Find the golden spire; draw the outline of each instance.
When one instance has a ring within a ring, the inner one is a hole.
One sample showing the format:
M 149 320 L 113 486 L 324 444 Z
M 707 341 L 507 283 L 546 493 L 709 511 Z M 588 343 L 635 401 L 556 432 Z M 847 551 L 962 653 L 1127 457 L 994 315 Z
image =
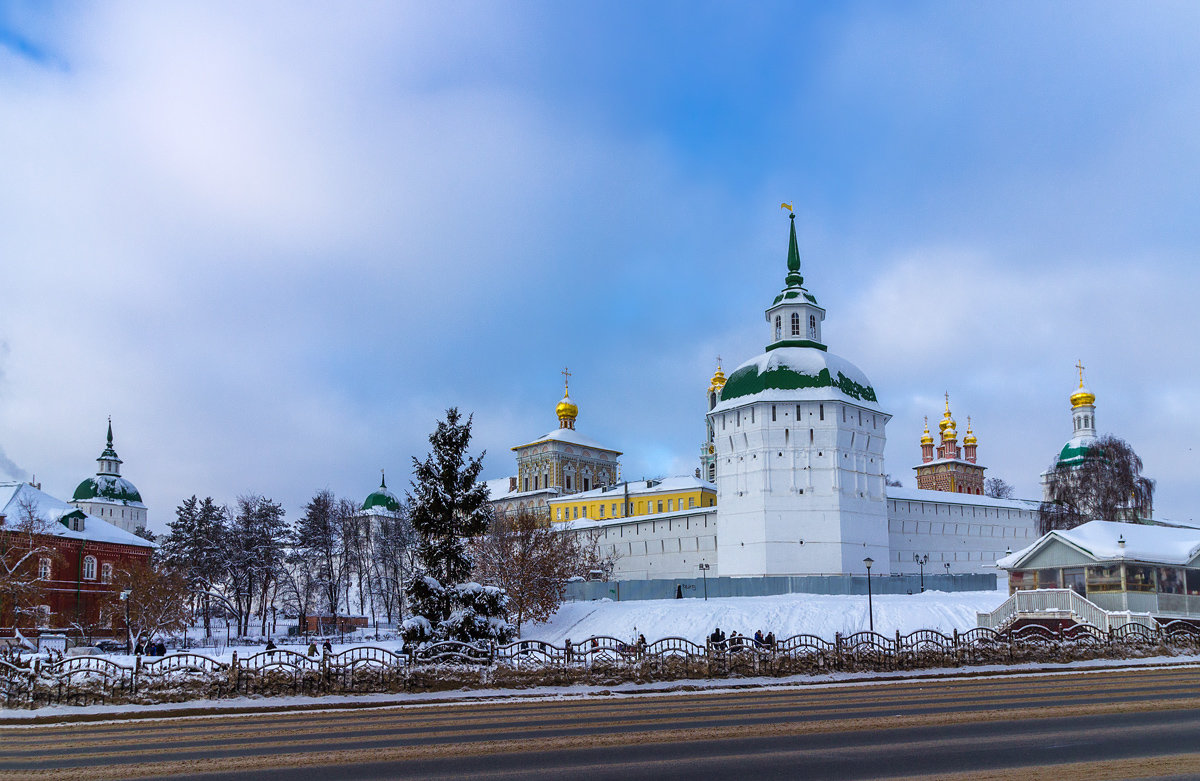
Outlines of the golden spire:
M 963 446 L 977 446 L 977 439 L 972 432 L 971 417 L 968 415 L 968 426 L 963 441 Z
M 560 424 L 560 428 L 575 429 L 575 420 L 578 414 L 578 408 L 571 400 L 569 396 L 569 379 L 570 373 L 568 369 L 564 368 L 562 372 L 564 379 L 564 396 L 560 402 L 556 405 L 556 415 Z
M 1071 404 L 1073 409 L 1083 406 L 1089 406 L 1094 405 L 1095 399 L 1095 395 L 1086 389 L 1084 385 L 1083 373 L 1084 367 L 1080 359 L 1076 365 L 1079 375 L 1079 385 L 1078 389 L 1070 398 Z
M 717 356 L 717 368 L 710 382 L 709 392 L 711 392 L 723 388 L 726 382 L 726 377 L 721 368 L 721 360 L 720 356 Z
M 929 445 L 933 445 L 934 441 L 928 427 L 928 416 L 925 416 L 925 424 L 923 433 L 920 441 L 922 446 Z

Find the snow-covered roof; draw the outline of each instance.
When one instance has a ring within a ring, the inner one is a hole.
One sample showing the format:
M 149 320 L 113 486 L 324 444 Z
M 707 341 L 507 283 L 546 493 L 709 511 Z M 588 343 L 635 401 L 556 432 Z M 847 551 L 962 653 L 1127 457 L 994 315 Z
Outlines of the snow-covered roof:
M 510 449 L 514 451 L 545 442 L 562 442 L 592 449 L 600 450 L 621 455 L 621 451 L 617 451 L 579 433 L 572 429 L 564 428 L 558 428 L 526 444 L 516 446 Z
M 567 521 L 552 521 L 552 528 L 562 530 L 582 530 L 651 521 L 656 521 L 705 514 L 715 514 L 719 509 L 715 506 L 707 506 L 659 513 L 596 519 L 575 519 Z
M 774 401 L 789 402 L 809 400 L 846 400 L 870 409 L 879 410 L 874 390 L 865 374 L 848 360 L 823 350 L 805 347 L 780 347 L 766 352 L 747 361 L 731 372 L 722 391 L 722 400 L 711 412 L 721 412 L 741 406 L 750 401 Z
M 970 466 L 977 466 L 983 469 L 987 469 L 977 464 L 964 459 L 952 458 L 938 458 L 930 461 L 921 463 L 911 468 L 916 469 L 932 465 L 947 464 L 960 464 Z
M 520 499 L 540 495 L 547 495 L 551 498 L 555 497 L 561 492 L 557 487 L 541 488 L 528 491 L 509 491 L 510 478 L 500 478 L 485 481 L 489 494 L 489 501 L 516 499 Z
M 588 501 L 625 495 L 627 489 L 629 496 L 700 490 L 717 491 L 715 484 L 691 475 L 669 477 L 658 480 L 650 480 L 628 481 L 583 492 L 575 493 L 560 497 L 557 501 Z M 648 482 L 653 485 L 647 487 Z
M 1053 540 L 1059 540 L 1080 550 L 1099 561 L 1112 561 L 1127 560 L 1179 565 L 1188 564 L 1200 551 L 1200 530 L 1187 528 L 1103 521 L 1095 520 L 1068 530 L 1055 530 L 1048 533 L 1028 547 L 997 560 L 996 566 L 1007 569 L 1018 567 L 1031 554 L 1043 548 Z
M 981 495 L 923 489 L 889 486 L 885 488 L 888 499 L 911 501 L 934 502 L 981 507 L 1024 510 L 1028 511 L 1038 508 L 1039 501 L 1016 499 L 1002 499 Z
M 97 542 L 107 542 L 155 548 L 155 544 L 102 519 L 86 515 L 83 531 L 74 531 L 60 521 L 63 517 L 72 513 L 84 515 L 83 511 L 24 482 L 0 482 L 0 514 L 6 516 L 10 524 L 21 517 L 23 500 L 31 502 L 34 512 L 50 523 L 45 533 L 55 536 Z

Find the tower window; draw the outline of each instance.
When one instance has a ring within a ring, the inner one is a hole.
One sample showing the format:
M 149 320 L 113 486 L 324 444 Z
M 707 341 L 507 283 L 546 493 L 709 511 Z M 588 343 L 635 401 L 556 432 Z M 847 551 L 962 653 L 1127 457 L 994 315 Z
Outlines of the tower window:
M 816 339 L 816 320 L 815 315 L 809 315 L 809 337 L 814 340 Z
M 772 422 L 775 422 L 777 418 L 776 417 L 776 405 L 772 405 L 771 408 L 771 418 Z
M 824 419 L 824 411 L 823 404 L 819 404 L 819 419 L 823 421 Z
M 800 314 L 793 312 L 791 316 L 791 336 L 800 336 Z
M 782 335 L 782 322 L 780 316 L 776 316 L 774 326 L 775 339 L 777 340 L 781 339 Z

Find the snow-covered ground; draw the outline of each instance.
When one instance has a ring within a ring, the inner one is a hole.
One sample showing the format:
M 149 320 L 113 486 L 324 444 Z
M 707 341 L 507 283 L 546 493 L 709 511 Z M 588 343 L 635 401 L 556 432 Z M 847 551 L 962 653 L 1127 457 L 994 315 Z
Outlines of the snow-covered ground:
M 791 594 L 775 596 L 616 602 L 602 601 L 565 603 L 549 622 L 524 626 L 521 639 L 538 639 L 558 643 L 568 638 L 576 642 L 591 636 L 605 635 L 633 639 L 640 633 L 650 641 L 669 636 L 680 636 L 701 644 L 716 626 L 728 634 L 735 630 L 751 637 L 755 631 L 774 632 L 778 639 L 797 634 L 812 634 L 831 640 L 836 633 L 848 634 L 869 629 L 867 596 L 836 595 Z M 1006 588 L 994 591 L 949 593 L 932 591 L 910 595 L 878 595 L 873 597 L 875 631 L 886 634 L 907 633 L 921 629 L 933 629 L 946 633 L 969 630 L 977 626 L 976 612 L 993 610 L 1008 596 Z

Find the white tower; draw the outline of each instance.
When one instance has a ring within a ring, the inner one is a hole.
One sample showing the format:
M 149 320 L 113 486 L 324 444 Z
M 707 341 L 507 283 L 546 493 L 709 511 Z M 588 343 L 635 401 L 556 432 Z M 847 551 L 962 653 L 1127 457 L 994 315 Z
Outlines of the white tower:
M 891 417 L 880 409 L 867 376 L 849 362 L 828 352 L 820 331 L 825 312 L 803 285 L 793 215 L 790 234 L 786 286 L 766 311 L 772 339 L 763 354 L 747 361 L 730 374 L 707 418 L 715 448 L 719 511 L 718 559 L 720 576 L 745 577 L 768 575 L 863 574 L 865 557 L 875 559 L 873 573 L 890 573 L 883 456 L 886 424 Z
M 120 475 L 120 466 L 123 462 L 114 451 L 112 427 L 109 418 L 106 447 L 97 460 L 99 465 L 96 476 L 85 479 L 76 488 L 71 503 L 89 515 L 103 519 L 131 533 L 147 526 L 147 508 L 135 486 Z
M 1080 360 L 1076 365 L 1080 382 L 1078 388 L 1070 397 L 1072 412 L 1073 436 L 1060 451 L 1055 467 L 1042 473 L 1043 501 L 1051 501 L 1051 484 L 1058 469 L 1075 467 L 1083 463 L 1087 458 L 1091 447 L 1096 441 L 1095 403 L 1096 397 L 1085 387 L 1083 375 L 1084 367 Z

